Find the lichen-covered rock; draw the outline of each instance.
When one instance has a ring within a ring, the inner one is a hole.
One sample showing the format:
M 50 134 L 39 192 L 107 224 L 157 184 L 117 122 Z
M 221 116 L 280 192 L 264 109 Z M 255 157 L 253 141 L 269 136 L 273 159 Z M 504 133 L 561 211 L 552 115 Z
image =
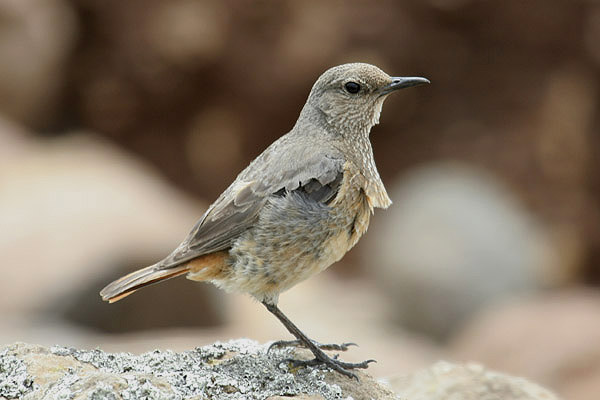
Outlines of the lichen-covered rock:
M 47 400 L 65 399 L 74 400 L 160 400 L 205 400 L 253 399 L 282 400 L 319 400 L 342 399 L 365 400 L 369 399 L 436 400 L 449 399 L 474 400 L 560 400 L 555 394 L 527 380 L 487 370 L 483 366 L 474 364 L 458 365 L 440 361 L 427 369 L 389 381 L 396 394 L 363 372 L 357 371 L 359 381 L 326 370 L 315 368 L 293 368 L 286 360 L 292 357 L 309 356 L 308 352 L 291 349 L 275 349 L 267 354 L 268 346 L 245 339 L 224 343 L 219 342 L 180 353 L 157 350 L 139 355 L 127 353 L 106 353 L 100 350 L 84 350 L 55 346 L 50 348 L 34 345 L 19 343 L 0 348 L 0 399 Z
M 368 375 L 358 372 L 361 381 L 351 380 L 338 374 L 315 368 L 292 368 L 285 360 L 296 355 L 293 349 L 275 349 L 267 354 L 267 347 L 248 340 L 237 340 L 226 343 L 218 343 L 180 353 L 159 350 L 139 355 L 124 353 L 109 354 L 99 350 L 81 350 L 56 346 L 51 348 L 19 343 L 0 349 L 0 398 L 45 399 L 106 399 L 117 400 L 140 399 L 273 399 L 289 398 L 304 399 L 395 399 L 394 394 Z
M 429 368 L 404 377 L 395 379 L 390 383 L 401 399 L 420 400 L 445 400 L 449 399 L 472 400 L 559 400 L 558 396 L 547 390 L 523 378 L 515 377 L 488 370 L 479 364 L 469 364 L 463 365 L 444 362 L 438 362 Z

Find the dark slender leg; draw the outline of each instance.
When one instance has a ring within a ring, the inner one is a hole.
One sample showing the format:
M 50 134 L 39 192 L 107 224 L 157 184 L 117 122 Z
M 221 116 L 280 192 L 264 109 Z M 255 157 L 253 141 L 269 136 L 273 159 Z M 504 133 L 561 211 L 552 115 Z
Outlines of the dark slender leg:
M 263 303 L 268 310 L 279 319 L 289 332 L 301 342 L 307 348 L 312 352 L 315 357 L 313 360 L 304 361 L 296 360 L 291 360 L 297 365 L 316 365 L 323 364 L 336 371 L 348 377 L 358 379 L 357 375 L 347 370 L 358 368 L 368 368 L 368 364 L 376 360 L 369 360 L 358 363 L 347 363 L 330 357 L 323 352 L 314 341 L 310 339 L 295 325 L 289 320 L 277 306 L 263 302 Z

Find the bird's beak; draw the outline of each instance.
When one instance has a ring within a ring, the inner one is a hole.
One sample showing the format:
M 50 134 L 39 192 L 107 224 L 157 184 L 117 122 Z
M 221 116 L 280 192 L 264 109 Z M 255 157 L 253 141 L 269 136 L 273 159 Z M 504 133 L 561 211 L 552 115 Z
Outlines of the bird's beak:
M 381 95 L 385 95 L 390 93 L 395 90 L 431 83 L 428 79 L 421 77 L 392 77 L 392 82 L 389 84 L 383 87 L 379 90 Z

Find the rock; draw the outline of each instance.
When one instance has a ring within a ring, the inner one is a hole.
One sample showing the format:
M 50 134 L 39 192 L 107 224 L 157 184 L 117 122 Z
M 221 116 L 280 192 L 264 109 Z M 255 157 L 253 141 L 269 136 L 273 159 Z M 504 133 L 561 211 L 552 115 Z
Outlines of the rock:
M 445 400 L 449 399 L 472 400 L 559 400 L 558 396 L 547 390 L 523 378 L 519 378 L 488 370 L 481 365 L 471 363 L 463 365 L 439 362 L 429 368 L 395 380 L 391 384 L 401 399 L 420 400 Z
M 179 353 L 157 350 L 139 355 L 128 353 L 106 353 L 100 350 L 81 350 L 73 348 L 54 346 L 50 348 L 22 343 L 18 343 L 0 348 L 0 396 L 10 399 L 19 397 L 24 400 L 65 398 L 90 399 L 249 399 L 267 399 L 272 400 L 295 399 L 311 400 L 320 399 L 401 399 L 420 400 L 454 399 L 469 400 L 558 400 L 557 396 L 545 389 L 522 378 L 518 378 L 487 370 L 480 365 L 473 364 L 461 365 L 439 362 L 428 368 L 390 381 L 397 393 L 393 393 L 387 385 L 378 382 L 366 373 L 357 370 L 359 382 L 328 370 L 310 367 L 302 368 L 292 367 L 285 360 L 291 357 L 309 357 L 307 350 L 275 349 L 267 353 L 268 345 L 262 345 L 247 339 L 239 339 L 225 343 L 219 342 Z
M 475 316 L 451 342 L 449 350 L 452 357 L 459 359 L 475 359 L 493 368 L 519 375 L 529 377 L 556 390 L 566 398 L 573 400 L 596 400 L 600 391 L 600 322 L 600 295 L 596 290 L 576 288 L 516 300 L 484 310 L 479 315 Z
M 68 2 L 61 0 L 50 0 L 41 2 L 33 0 L 9 0 L 0 2 L 1 33 L 0 43 L 0 108 L 2 112 L 29 126 L 46 126 L 60 105 L 59 101 L 68 69 L 67 65 L 69 56 L 75 42 L 77 27 L 75 15 Z
M 200 2 L 189 0 L 159 2 L 155 5 L 148 7 L 149 12 L 143 25 L 144 30 L 143 35 L 151 52 L 164 63 L 177 65 L 178 67 L 190 69 L 218 59 L 226 50 L 226 45 L 229 34 L 230 24 L 226 23 L 228 12 L 224 4 L 214 1 L 206 1 Z
M 159 350 L 139 355 L 124 353 L 109 354 L 99 350 L 81 350 L 56 346 L 49 348 L 21 343 L 14 344 L 0 349 L 0 398 L 46 399 L 67 398 L 88 399 L 248 399 L 331 399 L 352 398 L 357 400 L 370 398 L 395 400 L 394 394 L 387 388 L 363 372 L 358 372 L 361 381 L 352 380 L 339 374 L 315 368 L 291 368 L 284 360 L 295 355 L 293 349 L 275 349 L 267 354 L 268 345 L 260 345 L 250 340 L 242 339 L 225 343 L 220 342 L 180 353 Z
M 446 338 L 472 314 L 485 304 L 542 287 L 555 279 L 556 270 L 550 261 L 552 253 L 548 240 L 534 219 L 494 177 L 465 165 L 454 163 L 437 163 L 415 170 L 393 185 L 389 193 L 395 205 L 375 220 L 368 235 L 364 263 L 375 266 L 370 271 L 375 274 L 379 283 L 393 302 L 393 318 L 404 326 L 440 339 Z
M 586 20 L 584 35 L 584 42 L 586 46 L 586 49 L 592 57 L 596 63 L 596 65 L 600 65 L 600 46 L 597 40 L 593 40 L 600 35 L 600 8 L 597 4 L 586 15 L 587 22 Z
M 147 289 L 158 294 L 145 301 L 147 312 L 143 311 L 136 299 L 111 307 L 101 301 L 98 292 L 104 285 L 137 267 L 148 265 L 167 255 L 182 239 L 206 208 L 201 203 L 174 189 L 151 168 L 131 155 L 90 133 L 77 133 L 53 139 L 36 139 L 17 127 L 0 120 L 0 135 L 3 145 L 0 151 L 0 250 L 4 272 L 0 281 L 0 313 L 6 318 L 12 315 L 33 320 L 35 312 L 41 314 L 47 322 L 61 315 L 85 325 L 105 330 L 137 329 L 160 326 L 211 325 L 221 320 L 213 305 L 223 293 L 208 285 L 186 285 L 182 283 Z M 179 304 L 204 304 L 203 313 L 192 314 L 181 309 Z M 3 337 L 10 342 L 24 336 Z M 0 335 L 6 335 L 9 325 Z

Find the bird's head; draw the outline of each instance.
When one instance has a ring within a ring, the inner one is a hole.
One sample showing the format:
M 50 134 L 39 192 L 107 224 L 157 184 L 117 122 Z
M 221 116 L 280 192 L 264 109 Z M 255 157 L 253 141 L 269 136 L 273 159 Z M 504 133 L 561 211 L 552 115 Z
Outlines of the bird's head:
M 377 124 L 384 100 L 389 94 L 398 89 L 429 83 L 427 79 L 419 77 L 392 77 L 377 67 L 366 63 L 350 63 L 331 68 L 322 74 L 315 83 L 310 93 L 307 103 L 310 109 L 315 109 L 322 113 L 328 125 L 339 133 L 356 132 L 368 133 L 373 125 Z

